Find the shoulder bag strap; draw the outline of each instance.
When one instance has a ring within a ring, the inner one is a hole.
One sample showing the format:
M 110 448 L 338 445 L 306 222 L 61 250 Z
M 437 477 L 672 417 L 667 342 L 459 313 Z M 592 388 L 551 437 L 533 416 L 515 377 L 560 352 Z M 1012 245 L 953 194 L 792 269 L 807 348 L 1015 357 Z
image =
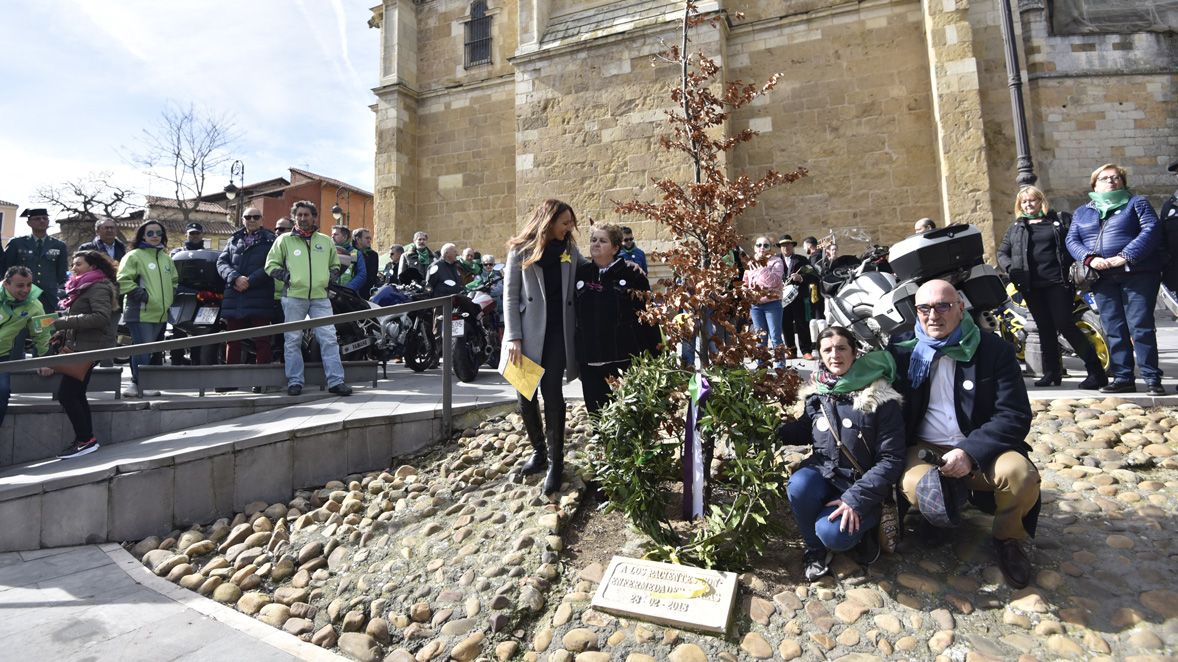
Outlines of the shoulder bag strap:
M 862 467 L 849 450 L 841 441 L 841 426 L 839 426 L 838 421 L 827 408 L 825 403 L 820 398 L 819 403 L 830 427 L 831 427 L 831 432 L 840 451 L 850 462 L 861 477 L 865 473 Z

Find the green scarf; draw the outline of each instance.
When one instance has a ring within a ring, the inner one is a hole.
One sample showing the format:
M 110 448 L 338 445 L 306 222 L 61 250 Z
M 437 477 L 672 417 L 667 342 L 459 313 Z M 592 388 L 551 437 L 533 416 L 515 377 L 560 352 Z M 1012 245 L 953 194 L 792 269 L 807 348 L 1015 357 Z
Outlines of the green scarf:
M 869 352 L 856 359 L 848 371 L 838 379 L 834 385 L 829 386 L 820 382 L 816 382 L 816 392 L 820 394 L 845 394 L 863 389 L 878 379 L 885 379 L 890 383 L 896 378 L 896 364 L 890 352 L 881 350 Z
M 1101 220 L 1103 220 L 1113 212 L 1126 204 L 1130 199 L 1133 194 L 1126 188 L 1104 192 L 1091 192 L 1088 194 L 1095 208 L 1099 211 Z
M 1018 218 L 1023 219 L 1037 219 L 1042 218 L 1046 216 L 1046 212 L 1041 209 L 1038 213 L 1031 215 L 1020 213 Z
M 959 327 L 962 333 L 959 342 L 937 348 L 943 355 L 948 356 L 956 361 L 967 362 L 971 360 L 980 342 L 980 330 L 970 315 L 966 312 Z M 914 348 L 924 334 L 918 322 L 916 338 L 897 344 L 897 346 L 909 349 Z

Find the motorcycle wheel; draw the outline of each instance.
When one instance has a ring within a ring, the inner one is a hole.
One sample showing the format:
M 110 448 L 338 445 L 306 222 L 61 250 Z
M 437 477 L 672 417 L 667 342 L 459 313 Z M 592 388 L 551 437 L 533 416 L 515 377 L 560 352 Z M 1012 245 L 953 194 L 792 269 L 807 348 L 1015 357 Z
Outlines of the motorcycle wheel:
M 479 370 L 479 363 L 470 344 L 461 339 L 457 339 L 453 342 L 452 351 L 453 372 L 459 380 L 466 383 L 474 382 L 477 377 Z
M 406 341 L 404 352 L 405 365 L 415 372 L 422 372 L 431 367 L 435 360 L 436 352 L 432 351 L 420 332 L 411 332 Z
M 1088 310 L 1076 321 L 1076 325 L 1090 341 L 1095 349 L 1103 367 L 1108 370 L 1110 363 L 1110 354 L 1108 345 L 1099 316 L 1096 312 Z

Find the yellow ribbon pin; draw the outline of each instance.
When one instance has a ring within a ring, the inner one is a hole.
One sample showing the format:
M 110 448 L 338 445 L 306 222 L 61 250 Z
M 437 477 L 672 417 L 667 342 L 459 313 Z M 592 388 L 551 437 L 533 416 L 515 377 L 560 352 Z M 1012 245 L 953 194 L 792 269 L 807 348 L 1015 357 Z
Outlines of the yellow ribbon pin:
M 571 252 L 567 251 L 562 253 L 559 260 L 563 263 L 571 263 Z

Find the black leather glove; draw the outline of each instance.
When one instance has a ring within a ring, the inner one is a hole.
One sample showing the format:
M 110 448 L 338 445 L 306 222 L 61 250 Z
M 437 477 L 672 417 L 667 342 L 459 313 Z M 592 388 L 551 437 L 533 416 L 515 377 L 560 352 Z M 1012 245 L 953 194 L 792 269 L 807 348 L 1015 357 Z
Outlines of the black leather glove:
M 127 298 L 129 302 L 140 305 L 148 303 L 149 295 L 147 290 L 141 287 L 136 287 L 127 294 Z
M 275 268 L 270 275 L 275 280 L 289 285 L 290 277 L 288 270 L 281 268 Z

